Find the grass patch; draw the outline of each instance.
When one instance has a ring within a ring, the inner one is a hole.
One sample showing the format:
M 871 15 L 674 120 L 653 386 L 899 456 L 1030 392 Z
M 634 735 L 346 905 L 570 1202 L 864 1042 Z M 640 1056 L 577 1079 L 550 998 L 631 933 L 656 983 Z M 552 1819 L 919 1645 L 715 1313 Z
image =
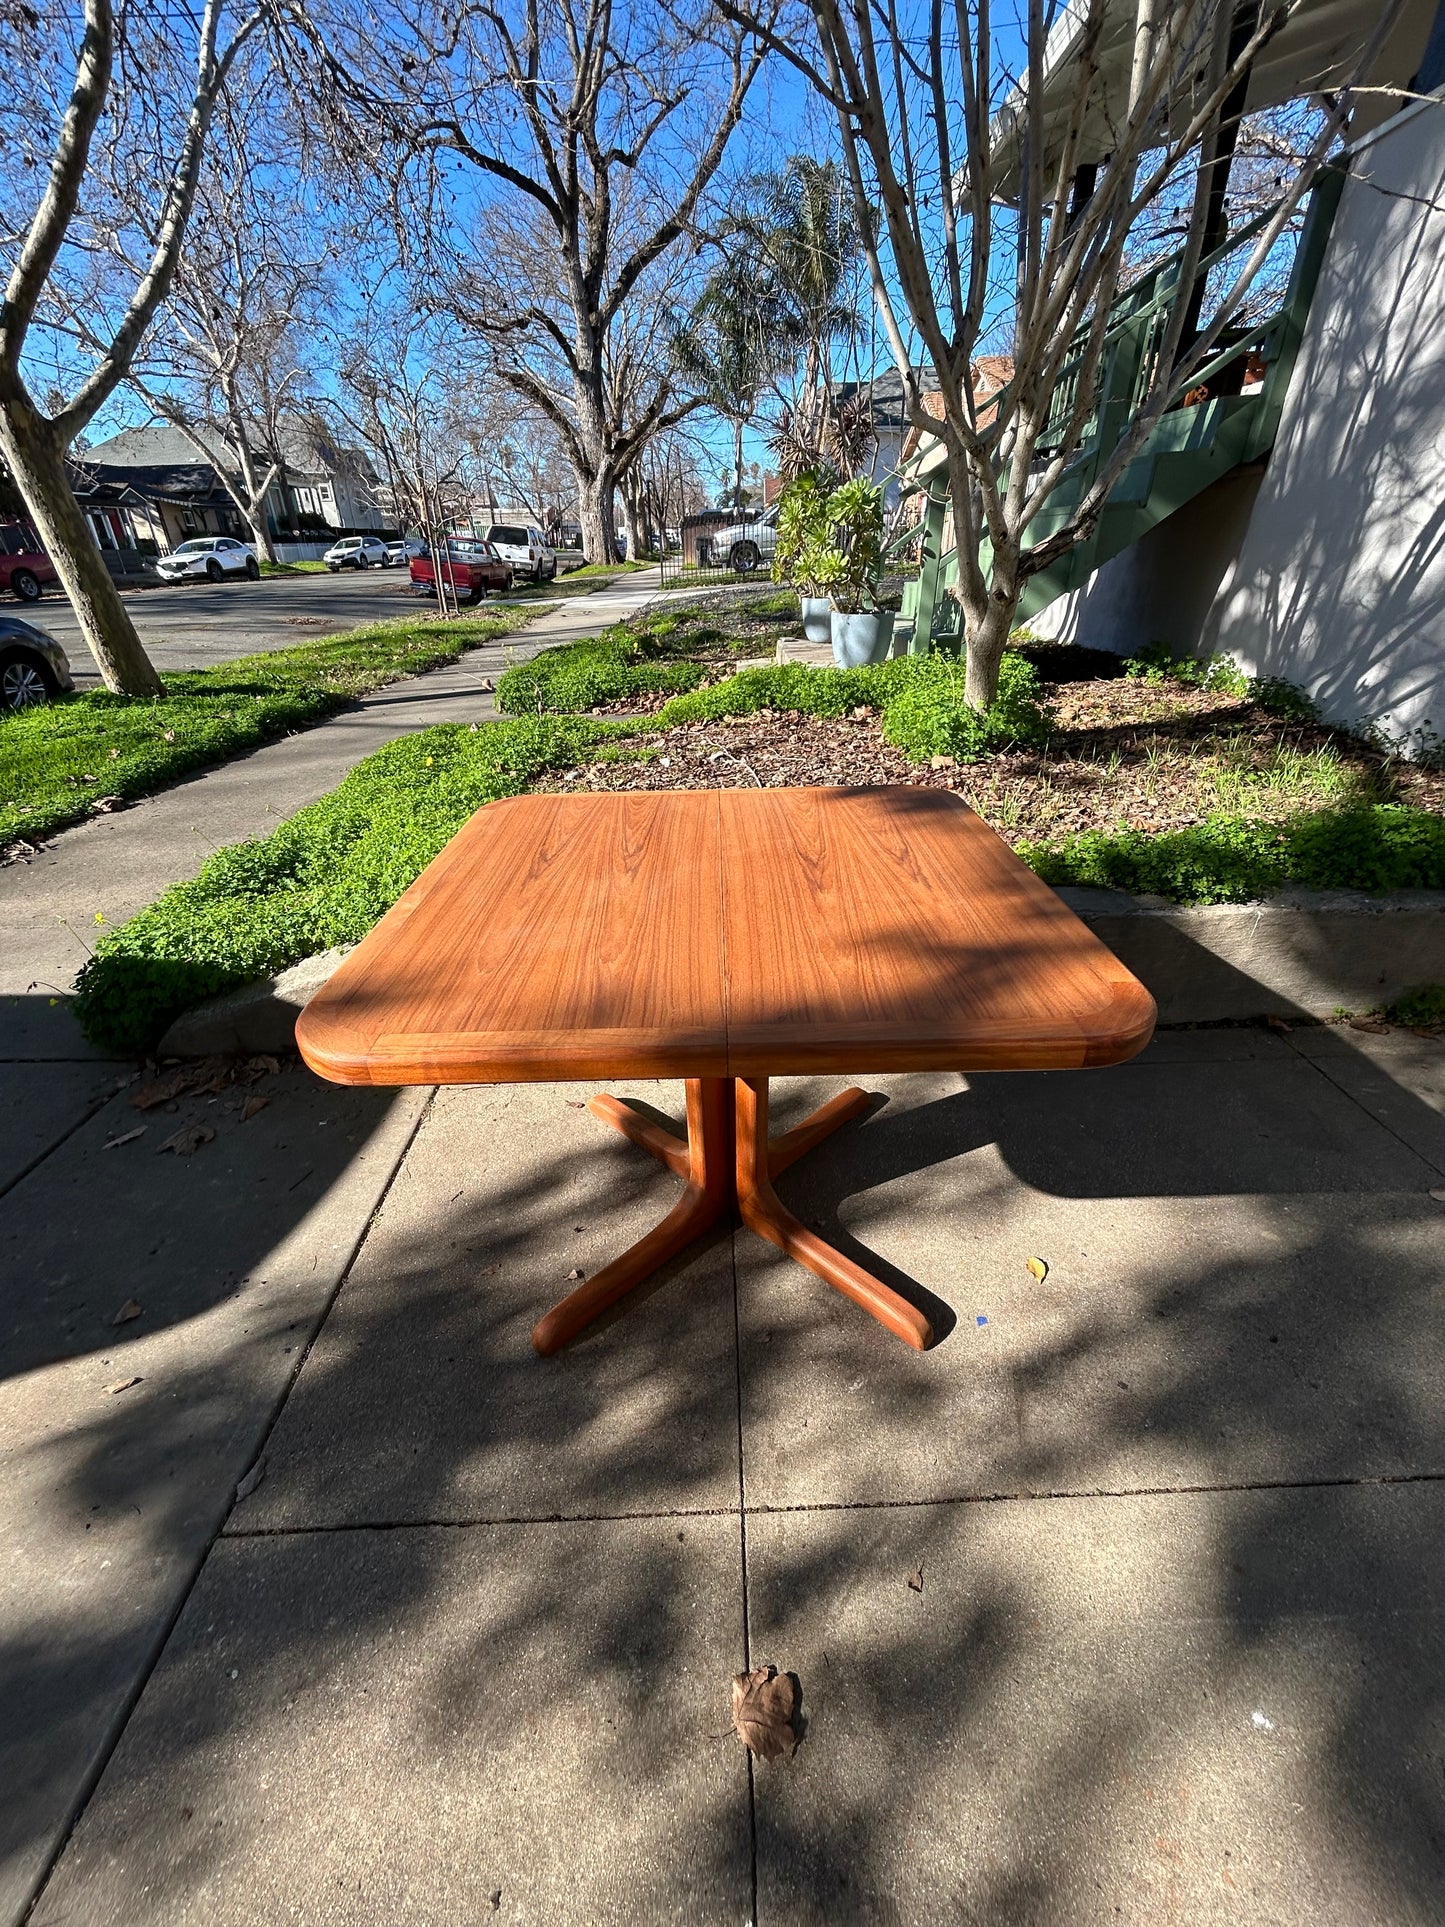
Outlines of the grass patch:
M 517 627 L 517 617 L 499 613 L 442 622 L 424 615 L 385 621 L 208 669 L 169 676 L 163 700 L 133 699 L 91 690 L 58 703 L 0 715 L 0 844 L 50 834 L 88 816 L 100 798 L 136 799 L 193 770 L 215 764 L 316 721 L 386 683 L 449 663 L 468 650 L 507 634 Z
M 528 663 L 508 669 L 497 685 L 497 707 L 510 714 L 576 714 L 650 695 L 669 695 L 690 691 L 720 674 L 730 653 L 758 646 L 759 627 L 779 629 L 797 615 L 792 597 L 772 595 L 748 600 L 731 610 L 669 607 L 615 624 L 599 637 L 544 651 Z
M 1427 811 L 1389 804 L 1349 809 L 1318 809 L 1279 822 L 1219 814 L 1187 829 L 1157 834 L 1139 831 L 1089 832 L 1052 843 L 1020 843 L 1017 851 L 1047 883 L 1106 887 L 1191 904 L 1251 901 L 1292 885 L 1321 890 L 1346 889 L 1381 892 L 1412 888 L 1445 888 L 1445 819 Z
M 326 565 L 319 560 L 306 560 L 290 563 L 273 563 L 262 559 L 259 564 L 262 577 L 286 577 L 322 573 L 326 572 Z
M 138 1053 L 154 1045 L 174 1016 L 198 1002 L 336 945 L 360 939 L 481 804 L 522 791 L 534 776 L 617 734 L 618 725 L 549 717 L 478 726 L 444 725 L 403 737 L 367 757 L 328 795 L 305 807 L 266 837 L 226 848 L 209 858 L 193 880 L 174 886 L 152 905 L 102 939 L 77 979 L 77 1014 L 88 1035 L 109 1049 Z

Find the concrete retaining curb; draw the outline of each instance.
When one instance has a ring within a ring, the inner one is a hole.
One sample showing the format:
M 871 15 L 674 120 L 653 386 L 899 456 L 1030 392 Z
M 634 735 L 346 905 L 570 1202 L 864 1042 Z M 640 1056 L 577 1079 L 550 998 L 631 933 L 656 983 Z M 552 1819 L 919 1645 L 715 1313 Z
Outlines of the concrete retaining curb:
M 1190 907 L 1103 889 L 1063 888 L 1058 894 L 1149 988 L 1157 1000 L 1161 1023 L 1205 1022 L 1276 1015 L 1330 1017 L 1340 1008 L 1357 1011 L 1391 1003 L 1410 988 L 1445 982 L 1445 891 L 1413 891 L 1377 896 L 1356 892 L 1287 891 L 1260 903 Z
M 1278 1016 L 1328 1018 L 1341 1008 L 1356 1011 L 1389 1004 L 1410 988 L 1445 982 L 1445 891 L 1414 891 L 1385 896 L 1291 891 L 1259 903 L 1192 907 L 1100 889 L 1063 888 L 1058 894 L 1149 988 L 1158 1003 L 1161 1024 L 1182 1024 Z M 297 1015 L 341 961 L 346 950 L 336 948 L 187 1012 L 175 1021 L 160 1042 L 160 1055 L 177 1057 L 291 1049 Z

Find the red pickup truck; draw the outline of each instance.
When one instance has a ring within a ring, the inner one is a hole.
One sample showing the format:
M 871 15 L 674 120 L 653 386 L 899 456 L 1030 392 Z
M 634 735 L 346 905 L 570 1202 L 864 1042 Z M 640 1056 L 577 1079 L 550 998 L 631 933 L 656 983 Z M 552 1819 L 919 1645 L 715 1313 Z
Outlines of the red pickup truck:
M 446 542 L 441 564 L 443 581 L 454 590 L 459 602 L 470 604 L 482 599 L 489 590 L 509 590 L 513 584 L 512 567 L 500 558 L 487 542 L 478 540 L 459 541 Z M 414 588 L 436 594 L 436 569 L 429 549 L 414 557 L 410 564 L 410 577 Z

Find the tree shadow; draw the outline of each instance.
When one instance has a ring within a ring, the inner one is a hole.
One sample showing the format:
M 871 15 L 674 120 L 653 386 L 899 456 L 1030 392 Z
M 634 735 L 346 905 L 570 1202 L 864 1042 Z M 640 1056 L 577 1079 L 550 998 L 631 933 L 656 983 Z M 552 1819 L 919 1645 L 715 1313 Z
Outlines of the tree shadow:
M 760 1908 L 765 1918 L 1056 1922 L 1167 1909 L 1204 1919 L 1227 1870 L 1247 1902 L 1279 1919 L 1427 1920 L 1439 1889 L 1438 1714 L 1428 1685 L 1441 1663 L 1437 1489 L 1445 1443 L 1434 1343 L 1440 1262 L 1424 1193 L 1430 1167 L 1278 1038 L 1201 1033 L 1106 1075 L 998 1074 L 935 1095 L 942 1080 L 889 1081 L 896 1100 L 924 1084 L 933 1101 L 891 1104 L 822 1145 L 782 1180 L 796 1209 L 849 1214 L 911 1184 L 948 1237 L 1006 1203 L 1095 1231 L 1137 1215 L 1175 1234 L 1098 1278 L 1065 1265 L 997 1325 L 1017 1333 L 995 1367 L 1021 1420 L 1011 1432 L 959 1442 L 971 1473 L 944 1504 L 899 1460 L 894 1503 L 757 1513 L 748 1526 L 752 1656 L 801 1673 L 812 1731 L 794 1763 L 758 1770 Z M 678 1181 L 545 1088 L 442 1093 L 270 1440 L 265 1481 L 233 1514 L 35 1920 L 159 1916 L 246 1869 L 263 1912 L 304 1837 L 321 1842 L 318 1877 L 405 1880 L 441 1908 L 438 1866 L 485 1918 L 493 1885 L 557 1918 L 741 1918 L 748 1910 L 745 1773 L 726 1728 L 727 1675 L 741 1666 L 737 1374 L 759 1395 L 742 1413 L 746 1456 L 785 1410 L 808 1412 L 817 1333 L 871 1389 L 851 1426 L 855 1464 L 875 1456 L 883 1418 L 924 1443 L 958 1429 L 958 1383 L 978 1366 L 957 1344 L 920 1361 L 811 1279 L 806 1331 L 764 1351 L 735 1345 L 729 1247 L 721 1240 L 557 1360 L 533 1359 L 526 1333 L 579 1254 L 588 1268 L 666 1210 Z M 73 1511 L 115 1496 L 116 1414 L 88 1427 L 55 1503 Z M 614 1886 L 610 1844 L 642 1826 L 650 1842 Z M 522 1824 L 570 1799 L 580 1852 L 554 1827 Z M 802 1083 L 779 1089 L 778 1123 L 820 1094 Z M 205 1403 L 198 1367 L 176 1381 L 178 1411 Z M 35 1662 L 77 1666 L 115 1634 Z M 157 1471 L 131 1493 L 149 1514 L 164 1484 Z M 1267 1856 L 1271 1828 L 1289 1858 L 1288 1884 Z M 158 1545 L 179 1523 L 157 1508 Z

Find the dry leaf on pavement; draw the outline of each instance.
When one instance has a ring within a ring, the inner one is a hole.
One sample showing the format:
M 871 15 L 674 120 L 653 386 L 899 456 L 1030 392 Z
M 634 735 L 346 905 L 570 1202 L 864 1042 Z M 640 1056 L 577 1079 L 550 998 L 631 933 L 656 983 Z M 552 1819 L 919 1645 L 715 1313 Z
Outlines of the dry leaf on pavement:
M 793 1752 L 798 1742 L 798 1734 L 794 1723 L 799 1694 L 795 1675 L 779 1673 L 772 1665 L 734 1676 L 732 1687 L 732 1718 L 735 1731 L 751 1752 L 760 1758 L 773 1759 Z
M 187 1157 L 193 1154 L 200 1146 L 213 1140 L 216 1134 L 214 1128 L 206 1124 L 198 1123 L 181 1127 L 158 1147 L 161 1152 L 174 1151 L 177 1156 Z
M 1047 1277 L 1049 1269 L 1047 1262 L 1035 1256 L 1031 1256 L 1026 1261 L 1026 1268 L 1037 1281 L 1042 1282 Z
M 241 1121 L 248 1121 L 269 1105 L 270 1100 L 266 1097 L 256 1094 L 252 1094 L 246 1098 L 241 1111 Z
M 1380 1035 L 1390 1034 L 1391 1026 L 1386 1023 L 1373 1019 L 1361 1017 L 1353 1017 L 1348 1020 L 1349 1026 L 1358 1031 Z
M 1445 1186 L 1431 1188 L 1429 1195 L 1434 1201 L 1445 1203 Z
M 123 1133 L 108 1141 L 103 1145 L 103 1149 L 117 1148 L 135 1140 L 145 1133 L 147 1126 L 141 1125 Z
M 142 1306 L 132 1297 L 126 1301 L 111 1321 L 112 1325 L 117 1326 L 135 1319 L 142 1315 Z
M 142 1376 L 133 1376 L 128 1378 L 114 1382 L 104 1387 L 105 1394 L 115 1395 L 126 1391 L 144 1382 Z
M 922 1561 L 915 1571 L 908 1577 L 906 1582 L 909 1589 L 921 1595 L 924 1589 L 923 1576 L 924 1566 Z

